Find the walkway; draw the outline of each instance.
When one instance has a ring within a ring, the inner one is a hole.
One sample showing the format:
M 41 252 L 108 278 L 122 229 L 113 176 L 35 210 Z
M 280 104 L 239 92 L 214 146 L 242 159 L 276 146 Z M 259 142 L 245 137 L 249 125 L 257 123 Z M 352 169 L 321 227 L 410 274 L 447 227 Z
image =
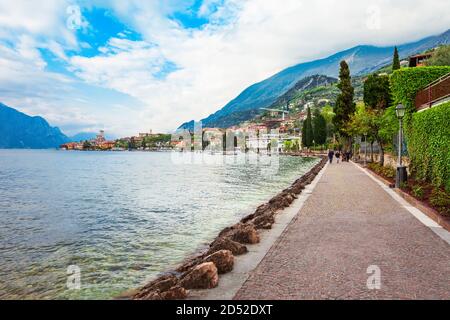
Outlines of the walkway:
M 430 299 L 450 299 L 450 245 L 418 220 L 367 175 L 352 163 L 329 165 L 312 194 L 299 213 L 237 293 L 234 299 Z M 367 284 L 369 266 L 377 266 L 381 272 L 381 289 L 369 290 Z

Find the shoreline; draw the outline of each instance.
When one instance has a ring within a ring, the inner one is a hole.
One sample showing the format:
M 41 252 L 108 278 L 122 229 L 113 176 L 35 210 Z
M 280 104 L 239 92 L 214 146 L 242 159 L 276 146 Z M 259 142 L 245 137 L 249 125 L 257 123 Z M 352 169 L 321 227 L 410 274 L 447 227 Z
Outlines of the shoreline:
M 259 206 L 254 213 L 248 215 L 235 224 L 222 230 L 206 249 L 195 252 L 179 264 L 175 269 L 163 273 L 152 281 L 141 287 L 128 290 L 114 298 L 126 300 L 160 300 L 211 299 L 215 297 L 219 299 L 232 299 L 230 295 L 239 289 L 242 281 L 247 273 L 255 268 L 270 248 L 277 240 L 289 223 L 295 217 L 311 191 L 309 186 L 317 180 L 317 176 L 327 164 L 327 158 L 322 156 L 316 156 L 320 161 L 307 172 L 297 179 L 287 188 L 278 193 L 267 202 Z

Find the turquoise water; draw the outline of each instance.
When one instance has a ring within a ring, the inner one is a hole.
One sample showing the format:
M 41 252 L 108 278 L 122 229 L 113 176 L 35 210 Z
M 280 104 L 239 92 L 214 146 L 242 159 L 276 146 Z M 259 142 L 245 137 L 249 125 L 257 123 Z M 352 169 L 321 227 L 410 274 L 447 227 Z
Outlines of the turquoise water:
M 236 222 L 279 191 L 286 187 L 315 164 L 318 160 L 296 157 L 263 157 L 245 160 L 245 155 L 235 156 L 207 155 L 208 161 L 183 162 L 175 161 L 172 153 L 112 152 L 66 152 L 62 151 L 0 150 L 0 299 L 107 299 L 116 296 L 125 290 L 137 287 L 158 274 L 169 269 L 212 240 L 221 229 Z M 67 290 L 67 267 L 77 265 L 81 271 L 81 290 Z

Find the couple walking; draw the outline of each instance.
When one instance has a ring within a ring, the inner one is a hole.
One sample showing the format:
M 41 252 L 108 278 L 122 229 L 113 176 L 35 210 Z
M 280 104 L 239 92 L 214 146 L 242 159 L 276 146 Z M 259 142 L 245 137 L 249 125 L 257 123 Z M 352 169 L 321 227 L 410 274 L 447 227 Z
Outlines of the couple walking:
M 335 156 L 338 164 L 339 164 L 342 155 L 342 161 L 347 161 L 348 163 L 351 157 L 351 152 L 349 151 L 346 152 L 341 154 L 341 153 L 339 150 L 335 152 L 334 150 L 329 150 L 328 155 L 328 159 L 329 157 L 330 165 L 333 161 L 333 159 Z

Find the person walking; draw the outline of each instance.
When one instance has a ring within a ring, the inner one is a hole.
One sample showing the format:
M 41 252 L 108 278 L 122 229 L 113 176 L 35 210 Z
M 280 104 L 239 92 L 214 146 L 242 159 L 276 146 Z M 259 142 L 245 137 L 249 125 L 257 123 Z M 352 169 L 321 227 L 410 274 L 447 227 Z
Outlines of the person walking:
M 337 163 L 339 164 L 341 155 L 340 151 L 337 151 L 335 155 L 336 159 L 337 159 Z
M 330 149 L 328 153 L 328 156 L 330 164 L 332 164 L 334 156 L 334 151 Z
M 346 161 L 349 162 L 352 156 L 352 153 L 349 149 L 346 153 Z

